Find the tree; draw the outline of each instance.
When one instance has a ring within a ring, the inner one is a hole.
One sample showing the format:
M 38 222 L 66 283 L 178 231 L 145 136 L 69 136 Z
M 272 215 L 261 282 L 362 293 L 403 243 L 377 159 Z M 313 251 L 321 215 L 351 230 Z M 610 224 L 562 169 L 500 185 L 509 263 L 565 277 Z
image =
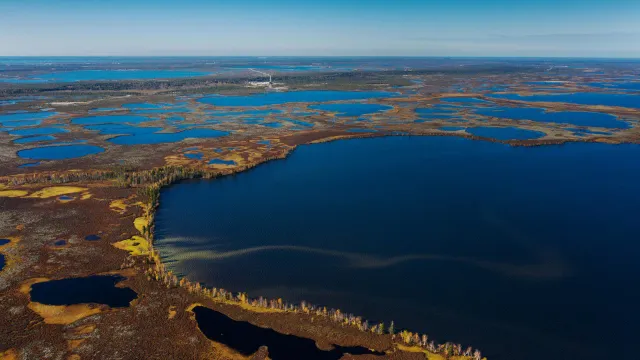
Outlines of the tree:
M 394 321 L 391 321 L 391 322 L 388 329 L 388 333 L 392 335 L 394 335 L 395 326 L 394 325 Z

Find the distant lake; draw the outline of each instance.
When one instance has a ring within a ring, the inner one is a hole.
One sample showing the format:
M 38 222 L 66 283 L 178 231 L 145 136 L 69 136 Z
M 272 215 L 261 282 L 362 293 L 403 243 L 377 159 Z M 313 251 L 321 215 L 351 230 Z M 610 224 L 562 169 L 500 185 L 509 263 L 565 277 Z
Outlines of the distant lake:
M 564 111 L 550 111 L 548 112 L 541 108 L 507 107 L 498 107 L 494 108 L 479 108 L 474 111 L 481 115 L 495 117 L 506 118 L 516 120 L 528 120 L 540 122 L 566 123 L 581 126 L 589 126 L 624 129 L 631 126 L 627 123 L 620 120 L 615 116 L 609 114 L 592 112 Z
M 394 97 L 399 95 L 398 93 L 379 91 L 291 91 L 289 92 L 274 92 L 244 96 L 210 96 L 199 99 L 200 102 L 217 106 L 261 106 L 281 104 L 293 102 L 321 102 L 347 100 L 359 100 Z
M 56 72 L 32 75 L 28 78 L 24 79 L 12 78 L 0 78 L 0 82 L 17 83 L 15 84 L 26 83 L 66 82 L 87 81 L 106 81 L 129 80 L 140 80 L 163 79 L 183 78 L 204 76 L 211 75 L 210 72 L 175 70 L 139 70 L 133 69 L 131 70 L 81 70 L 61 72 Z
M 479 348 L 492 360 L 634 359 L 640 292 L 635 284 L 640 275 L 637 207 L 640 202 L 640 146 L 582 143 L 526 148 L 453 137 L 398 137 L 341 141 L 299 147 L 288 159 L 270 162 L 240 174 L 211 181 L 186 181 L 164 189 L 156 219 L 157 247 L 172 269 L 208 286 L 296 302 L 304 300 L 360 315 L 374 321 L 394 321 L 397 327 L 423 332 L 436 340 L 457 342 Z
M 561 102 L 585 105 L 602 105 L 635 108 L 640 108 L 640 95 L 601 93 L 571 93 L 569 94 L 537 95 L 522 96 L 517 94 L 492 94 L 490 97 L 524 101 L 539 102 Z

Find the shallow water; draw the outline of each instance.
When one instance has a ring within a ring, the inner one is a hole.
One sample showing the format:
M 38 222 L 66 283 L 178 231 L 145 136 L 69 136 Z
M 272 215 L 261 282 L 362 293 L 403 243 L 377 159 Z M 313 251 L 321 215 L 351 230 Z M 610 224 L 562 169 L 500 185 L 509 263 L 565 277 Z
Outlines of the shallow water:
M 0 114 L 0 124 L 4 124 L 6 122 L 13 121 L 36 120 L 43 120 L 47 118 L 51 117 L 57 114 L 56 112 L 45 111 L 41 112 L 25 112 L 9 114 Z
M 57 127 L 40 127 L 38 128 L 27 128 L 15 130 L 12 130 L 8 132 L 10 135 L 19 136 L 49 135 L 69 132 L 69 130 L 63 128 Z
M 493 108 L 476 109 L 475 112 L 480 115 L 505 118 L 517 120 L 528 120 L 540 122 L 566 123 L 581 126 L 586 126 L 601 127 L 623 129 L 631 127 L 628 123 L 620 120 L 615 116 L 608 114 L 592 112 L 565 111 L 553 112 L 545 112 L 545 109 L 539 108 L 523 108 L 497 107 Z
M 354 104 L 325 104 L 315 105 L 309 106 L 309 109 L 316 110 L 320 110 L 337 113 L 337 116 L 344 117 L 350 117 L 359 116 L 381 112 L 393 109 L 392 106 L 376 104 L 362 104 L 356 103 Z
M 466 129 L 466 132 L 476 136 L 491 138 L 498 140 L 523 140 L 540 138 L 546 135 L 545 133 L 537 131 L 530 130 L 513 127 L 488 127 L 471 127 Z
M 211 159 L 208 164 L 212 165 L 216 164 L 227 165 L 236 165 L 236 162 L 232 160 L 213 159 Z
M 368 354 L 380 354 L 361 347 L 344 347 L 336 346 L 330 351 L 320 350 L 316 345 L 314 340 L 299 337 L 292 335 L 282 334 L 270 329 L 259 327 L 243 321 L 236 321 L 218 312 L 202 306 L 197 306 L 193 310 L 199 327 L 207 338 L 230 347 L 244 355 L 250 355 L 256 352 L 262 346 L 268 346 L 269 359 L 278 360 L 338 360 L 348 353 L 353 355 Z
M 104 115 L 100 116 L 81 117 L 72 119 L 72 124 L 85 125 L 112 124 L 126 123 L 135 124 L 157 120 L 156 118 L 152 118 L 143 116 L 131 115 Z
M 226 136 L 230 134 L 224 131 L 201 128 L 196 129 L 190 129 L 174 133 L 139 133 L 132 135 L 119 136 L 108 140 L 109 142 L 120 145 L 140 145 L 151 144 L 170 143 L 182 141 L 188 138 L 212 138 Z
M 377 91 L 293 91 L 289 92 L 276 92 L 245 96 L 211 96 L 202 98 L 197 101 L 217 106 L 261 106 L 281 104 L 293 102 L 321 102 L 345 100 L 358 100 L 393 97 L 398 95 L 397 93 Z
M 126 278 L 118 275 L 108 275 L 106 276 L 92 276 L 81 278 L 73 278 L 43 282 L 32 285 L 30 295 L 32 301 L 48 305 L 69 305 L 85 303 L 94 303 L 107 305 L 114 308 L 123 307 L 128 307 L 130 302 L 137 298 L 137 294 L 132 289 L 125 287 L 116 287 L 115 285 Z
M 41 136 L 34 136 L 19 138 L 12 141 L 16 144 L 24 144 L 43 141 L 49 141 L 57 139 L 53 136 L 49 135 L 43 135 Z
M 534 102 L 563 102 L 584 105 L 599 105 L 616 106 L 634 108 L 640 108 L 640 95 L 601 93 L 571 93 L 569 94 L 535 95 L 525 96 L 521 96 L 517 94 L 496 94 L 490 95 L 491 97 Z
M 305 300 L 365 316 L 374 321 L 394 321 L 398 327 L 427 333 L 436 340 L 448 340 L 480 348 L 489 359 L 506 360 L 633 358 L 640 292 L 633 284 L 640 275 L 640 245 L 635 239 L 637 220 L 640 146 L 582 143 L 526 148 L 453 137 L 391 137 L 334 142 L 300 147 L 286 160 L 269 162 L 250 171 L 211 181 L 188 181 L 163 189 L 156 219 L 157 246 L 174 271 L 211 286 L 292 301 Z
M 21 158 L 39 160 L 56 160 L 76 158 L 99 153 L 105 151 L 102 147 L 91 145 L 85 145 L 82 144 L 78 145 L 72 145 L 50 146 L 39 147 L 17 151 L 17 155 Z

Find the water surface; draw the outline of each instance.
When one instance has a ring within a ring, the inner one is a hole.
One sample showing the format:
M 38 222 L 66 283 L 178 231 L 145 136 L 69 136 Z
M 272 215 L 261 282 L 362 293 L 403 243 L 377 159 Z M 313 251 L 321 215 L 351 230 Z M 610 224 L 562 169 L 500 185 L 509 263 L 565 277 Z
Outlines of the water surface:
M 75 144 L 77 145 L 46 146 L 27 149 L 18 151 L 17 154 L 20 158 L 39 160 L 56 160 L 76 158 L 100 153 L 104 151 L 102 147 L 91 145 Z
M 125 279 L 124 277 L 117 275 L 108 275 L 104 276 L 92 276 L 81 278 L 73 278 L 48 281 L 32 285 L 30 295 L 32 301 L 48 305 L 70 305 L 84 303 L 94 303 L 107 305 L 114 308 L 121 307 L 128 307 L 131 301 L 137 298 L 137 294 L 132 289 L 125 287 L 115 287 L 116 284 Z
M 269 359 L 278 360 L 338 360 L 346 354 L 358 355 L 363 354 L 374 354 L 383 355 L 361 347 L 347 347 L 335 346 L 331 351 L 319 350 L 314 340 L 280 333 L 271 329 L 259 327 L 243 321 L 236 321 L 218 312 L 202 306 L 198 306 L 193 309 L 198 326 L 207 338 L 225 345 L 247 356 L 254 354 L 262 346 L 268 346 Z
M 384 98 L 398 96 L 397 93 L 378 91 L 292 91 L 290 92 L 277 92 L 267 93 L 245 96 L 211 96 L 202 98 L 197 101 L 217 106 L 261 106 L 281 104 L 293 102 L 321 102 L 345 100 L 361 100 L 379 98 Z
M 300 147 L 286 160 L 270 162 L 240 174 L 211 181 L 188 181 L 163 189 L 156 219 L 157 245 L 164 258 L 176 272 L 207 285 L 295 302 L 305 300 L 365 316 L 373 321 L 394 321 L 398 327 L 423 332 L 438 340 L 449 340 L 480 348 L 490 360 L 546 360 L 634 358 L 635 326 L 640 320 L 640 290 L 633 285 L 640 276 L 637 207 L 640 195 L 636 188 L 640 180 L 640 146 L 582 143 L 526 148 L 453 137 L 390 137 L 342 141 Z

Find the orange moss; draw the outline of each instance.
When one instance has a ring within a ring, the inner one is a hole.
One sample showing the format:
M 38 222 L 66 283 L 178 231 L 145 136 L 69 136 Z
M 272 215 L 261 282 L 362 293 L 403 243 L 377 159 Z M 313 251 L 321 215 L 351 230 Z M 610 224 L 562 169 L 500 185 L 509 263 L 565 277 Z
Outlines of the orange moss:
M 71 324 L 78 320 L 101 312 L 100 308 L 91 306 L 87 304 L 78 304 L 66 306 L 64 305 L 59 306 L 47 305 L 35 302 L 31 302 L 27 307 L 42 317 L 46 324 L 53 324 L 66 325 Z
M 18 358 L 18 354 L 16 350 L 14 349 L 9 349 L 5 351 L 0 353 L 0 360 L 17 360 Z

